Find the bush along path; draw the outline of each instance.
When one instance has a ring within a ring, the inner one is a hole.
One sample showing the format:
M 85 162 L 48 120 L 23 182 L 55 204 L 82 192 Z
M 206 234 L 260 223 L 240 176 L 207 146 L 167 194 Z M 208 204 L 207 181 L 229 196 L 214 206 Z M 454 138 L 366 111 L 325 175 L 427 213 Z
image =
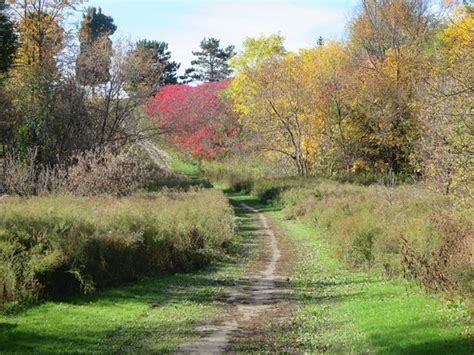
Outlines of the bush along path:
M 226 320 L 220 324 L 208 325 L 199 328 L 204 337 L 199 342 L 183 344 L 179 350 L 183 353 L 215 353 L 229 350 L 231 339 L 235 337 L 248 338 L 244 334 L 247 329 L 259 319 L 270 317 L 280 313 L 276 310 L 289 300 L 287 288 L 288 278 L 276 271 L 282 255 L 277 240 L 273 231 L 269 226 L 266 217 L 254 208 L 242 203 L 240 207 L 240 214 L 249 213 L 253 216 L 255 227 L 253 235 L 263 239 L 264 246 L 255 267 L 250 273 L 237 279 L 227 294 L 227 301 L 229 305 Z
M 474 350 L 470 341 L 472 334 L 469 309 L 460 301 L 443 301 L 436 295 L 430 295 L 413 284 L 397 278 L 388 280 L 368 272 L 348 270 L 331 254 L 324 231 L 311 228 L 301 221 L 287 219 L 279 209 L 269 207 L 248 196 L 232 196 L 234 203 L 244 203 L 263 212 L 259 217 L 269 223 L 277 237 L 282 256 L 279 261 L 290 276 L 290 281 L 282 299 L 270 298 L 279 307 L 266 314 L 262 313 L 251 322 L 239 328 L 234 334 L 227 349 L 236 352 L 301 352 L 411 354 L 471 354 Z M 277 275 L 287 275 L 278 271 Z

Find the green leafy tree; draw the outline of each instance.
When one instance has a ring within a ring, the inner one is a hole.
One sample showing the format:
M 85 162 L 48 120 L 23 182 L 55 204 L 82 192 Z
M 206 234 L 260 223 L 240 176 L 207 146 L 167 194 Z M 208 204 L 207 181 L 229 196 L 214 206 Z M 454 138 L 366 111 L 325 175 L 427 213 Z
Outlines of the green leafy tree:
M 79 82 L 83 85 L 95 86 L 106 83 L 110 80 L 110 75 L 109 70 L 111 65 L 112 49 L 112 42 L 110 37 L 117 29 L 112 17 L 103 14 L 100 8 L 98 10 L 94 7 L 90 7 L 85 14 L 81 23 L 81 27 L 79 32 L 80 50 L 76 63 L 76 74 Z
M 234 46 L 230 45 L 225 48 L 220 48 L 220 41 L 215 38 L 204 38 L 200 44 L 200 50 L 191 52 L 197 58 L 191 62 L 192 67 L 187 69 L 186 70 L 184 76 L 180 78 L 185 82 L 194 82 L 192 81 L 206 82 L 221 81 L 229 78 L 232 73 L 232 71 L 229 66 L 229 61 L 234 54 Z
M 2 1 L 0 1 L 0 73 L 6 73 L 13 61 L 13 57 L 15 53 L 17 46 L 17 35 L 16 35 L 13 22 L 10 19 L 6 11 L 8 6 Z

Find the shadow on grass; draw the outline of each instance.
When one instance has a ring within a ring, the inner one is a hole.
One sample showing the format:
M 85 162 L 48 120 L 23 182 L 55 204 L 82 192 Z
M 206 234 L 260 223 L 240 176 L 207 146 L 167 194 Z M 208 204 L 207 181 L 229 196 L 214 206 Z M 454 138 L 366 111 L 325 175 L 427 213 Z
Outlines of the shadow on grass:
M 401 327 L 384 327 L 384 332 L 379 332 L 375 335 L 370 336 L 370 342 L 377 347 L 380 353 L 393 354 L 472 354 L 472 347 L 466 339 L 460 336 L 458 337 L 424 341 L 418 342 L 408 340 L 420 333 L 429 331 L 434 334 L 441 333 L 445 327 L 444 323 L 425 322 L 420 321 L 411 324 L 410 327 L 405 326 Z
M 281 211 L 280 207 L 269 204 L 265 204 L 258 200 L 256 197 L 244 194 L 245 193 L 238 193 L 230 191 L 225 191 L 226 195 L 229 197 L 231 205 L 236 209 L 237 213 L 246 214 L 253 213 L 246 210 L 240 206 L 243 203 L 262 212 L 270 212 Z

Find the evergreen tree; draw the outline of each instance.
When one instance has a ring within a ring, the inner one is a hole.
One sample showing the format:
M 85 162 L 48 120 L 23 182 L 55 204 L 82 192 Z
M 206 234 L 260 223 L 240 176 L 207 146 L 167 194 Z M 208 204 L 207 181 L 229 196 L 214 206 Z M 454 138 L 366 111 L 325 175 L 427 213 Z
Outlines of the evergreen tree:
M 17 44 L 17 36 L 15 32 L 14 25 L 10 19 L 7 13 L 7 6 L 3 0 L 0 0 L 0 73 L 4 73 L 8 70 L 11 65 L 13 60 L 13 56 L 16 50 Z
M 112 17 L 103 14 L 100 8 L 98 10 L 94 7 L 90 7 L 87 11 L 86 15 L 84 15 L 79 33 L 80 47 L 80 53 L 78 56 L 76 64 L 76 74 L 79 82 L 83 85 L 95 86 L 106 83 L 110 78 L 109 69 L 110 69 L 112 53 L 112 42 L 110 37 L 117 29 Z
M 225 80 L 231 75 L 232 71 L 229 67 L 229 60 L 234 54 L 234 46 L 228 46 L 225 48 L 220 48 L 220 40 L 213 38 L 204 38 L 200 44 L 200 51 L 193 51 L 192 54 L 197 58 L 191 62 L 192 67 L 187 69 L 181 78 L 185 82 L 199 81 L 200 82 L 211 82 Z
M 168 49 L 168 43 L 164 42 L 156 41 L 152 41 L 144 39 L 137 42 L 136 49 L 137 51 L 142 50 L 151 51 L 153 59 L 157 65 L 155 66 L 161 71 L 160 82 L 159 81 L 160 86 L 163 86 L 171 84 L 177 84 L 178 82 L 177 71 L 180 67 L 180 63 L 171 60 L 171 53 Z

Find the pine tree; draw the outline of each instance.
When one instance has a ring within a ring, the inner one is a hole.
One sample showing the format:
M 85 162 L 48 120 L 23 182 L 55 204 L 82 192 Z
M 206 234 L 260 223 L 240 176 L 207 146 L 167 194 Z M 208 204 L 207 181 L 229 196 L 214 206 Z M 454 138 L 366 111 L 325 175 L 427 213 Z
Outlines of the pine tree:
M 233 71 L 229 67 L 229 60 L 234 54 L 234 46 L 228 46 L 225 48 L 220 48 L 220 41 L 215 38 L 204 38 L 200 44 L 200 51 L 193 51 L 192 54 L 197 58 L 191 62 L 192 67 L 187 69 L 181 78 L 185 82 L 190 82 L 194 81 L 203 82 L 211 82 L 224 80 L 229 78 Z
M 17 44 L 17 36 L 15 32 L 14 25 L 10 19 L 6 11 L 7 9 L 7 5 L 5 5 L 4 1 L 0 0 L 0 73 L 4 73 L 7 72 L 13 61 L 13 56 L 16 50 Z
M 169 85 L 178 83 L 177 71 L 180 67 L 180 63 L 171 60 L 171 53 L 168 49 L 168 43 L 164 42 L 156 41 L 152 41 L 144 39 L 137 42 L 136 47 L 137 50 L 143 49 L 152 51 L 152 56 L 157 65 L 161 70 L 160 85 L 161 86 Z
M 112 51 L 112 42 L 110 37 L 117 29 L 112 17 L 103 14 L 100 8 L 98 10 L 94 7 L 90 7 L 87 11 L 86 15 L 84 15 L 79 33 L 80 47 L 80 53 L 78 56 L 76 64 L 76 74 L 79 82 L 83 85 L 94 86 L 105 83 L 110 80 L 110 76 L 109 71 L 111 63 Z

